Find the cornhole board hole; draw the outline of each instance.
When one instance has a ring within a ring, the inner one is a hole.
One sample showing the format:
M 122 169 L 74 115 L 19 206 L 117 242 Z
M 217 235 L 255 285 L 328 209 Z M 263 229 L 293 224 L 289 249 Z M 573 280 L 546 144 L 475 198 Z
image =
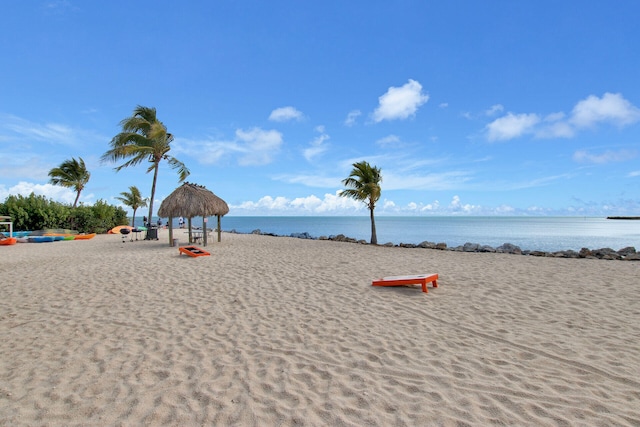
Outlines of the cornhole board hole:
M 420 284 L 422 287 L 422 292 L 428 293 L 427 287 L 427 283 L 431 282 L 434 288 L 438 287 L 437 281 L 438 279 L 438 274 L 423 274 L 421 275 L 390 276 L 375 280 L 372 282 L 372 286 L 403 286 L 416 284 Z
M 200 248 L 193 246 L 187 246 L 183 247 L 179 247 L 179 252 L 180 256 L 183 253 L 189 256 L 193 257 L 206 256 L 210 256 L 210 253 Z

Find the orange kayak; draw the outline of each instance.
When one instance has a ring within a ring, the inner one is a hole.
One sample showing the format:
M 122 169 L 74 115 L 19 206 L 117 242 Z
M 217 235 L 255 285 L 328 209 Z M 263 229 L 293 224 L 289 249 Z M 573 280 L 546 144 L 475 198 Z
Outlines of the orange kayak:
M 12 237 L 11 238 L 7 238 L 0 240 L 0 245 L 5 245 L 5 246 L 17 244 L 17 239 Z
M 89 234 L 79 234 L 74 236 L 74 240 L 86 240 L 91 239 L 96 236 L 96 233 L 93 233 Z

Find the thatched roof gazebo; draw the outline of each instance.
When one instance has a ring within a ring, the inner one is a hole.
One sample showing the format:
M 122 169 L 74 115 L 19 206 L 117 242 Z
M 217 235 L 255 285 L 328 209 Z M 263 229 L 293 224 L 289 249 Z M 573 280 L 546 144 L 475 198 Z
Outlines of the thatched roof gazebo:
M 229 208 L 226 202 L 207 189 L 203 186 L 186 182 L 179 187 L 163 200 L 158 211 L 158 217 L 168 217 L 169 233 L 169 237 L 170 245 L 173 245 L 173 229 L 172 218 L 181 217 L 187 218 L 189 238 L 189 243 L 193 243 L 191 218 L 200 216 L 203 216 L 203 245 L 207 246 L 207 236 L 206 217 L 215 215 L 217 219 L 218 242 L 221 242 L 221 217 L 225 215 L 229 212 Z

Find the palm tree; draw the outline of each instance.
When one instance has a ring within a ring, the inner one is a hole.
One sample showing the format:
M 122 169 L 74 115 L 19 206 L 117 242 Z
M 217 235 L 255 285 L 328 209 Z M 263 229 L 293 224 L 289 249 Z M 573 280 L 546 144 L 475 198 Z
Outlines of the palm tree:
M 190 173 L 184 164 L 168 153 L 171 149 L 170 144 L 173 140 L 173 135 L 167 132 L 166 126 L 156 118 L 156 108 L 137 106 L 134 110 L 132 116 L 121 120 L 122 131 L 113 138 L 110 143 L 111 149 L 102 155 L 102 162 L 109 161 L 113 162 L 128 159 L 125 163 L 115 168 L 116 172 L 124 168 L 137 165 L 146 160 L 150 163 L 147 173 L 154 172 L 149 205 L 149 222 L 152 217 L 159 164 L 163 160 L 167 160 L 170 167 L 178 170 L 179 182 L 184 181 Z
M 130 192 L 122 192 L 120 193 L 122 197 L 115 197 L 127 206 L 131 207 L 133 211 L 132 226 L 135 227 L 135 220 L 136 212 L 138 208 L 147 206 L 147 199 L 142 198 L 141 194 L 139 190 L 136 186 L 130 186 L 129 188 Z
M 70 160 L 66 160 L 57 167 L 50 170 L 48 174 L 51 178 L 49 182 L 52 184 L 74 189 L 77 194 L 73 206 L 75 208 L 79 199 L 81 191 L 84 189 L 90 178 L 90 174 L 87 170 L 83 159 L 79 157 L 79 161 L 74 158 Z
M 366 160 L 354 164 L 350 176 L 342 181 L 344 185 L 351 188 L 345 189 L 340 192 L 340 196 L 350 197 L 354 199 L 365 203 L 370 211 L 371 227 L 371 244 L 377 244 L 377 239 L 374 215 L 375 204 L 379 199 L 381 195 L 381 189 L 380 184 L 382 180 L 381 171 L 378 167 L 372 167 Z

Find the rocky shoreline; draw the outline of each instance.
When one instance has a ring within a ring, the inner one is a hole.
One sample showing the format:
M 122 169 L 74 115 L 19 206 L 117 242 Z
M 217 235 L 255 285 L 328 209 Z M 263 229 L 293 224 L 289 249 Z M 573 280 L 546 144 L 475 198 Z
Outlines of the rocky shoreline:
M 438 243 L 425 241 L 418 244 L 401 243 L 395 244 L 390 242 L 380 245 L 387 247 L 417 248 L 454 251 L 461 252 L 494 253 L 501 253 L 530 256 L 564 258 L 577 258 L 611 260 L 640 261 L 640 253 L 633 247 L 626 247 L 616 251 L 610 248 L 602 248 L 596 249 L 582 248 L 580 251 L 568 250 L 550 252 L 533 250 L 523 250 L 519 247 L 510 243 L 506 243 L 495 248 L 487 245 L 483 245 L 469 242 L 459 246 L 451 247 L 442 242 Z M 350 238 L 342 234 L 329 236 L 314 237 L 305 232 L 303 233 L 292 233 L 287 236 L 270 233 L 263 233 L 260 229 L 255 229 L 250 234 L 266 235 L 277 237 L 290 237 L 303 239 L 322 240 L 328 240 L 342 242 L 362 244 L 369 244 L 366 240 Z M 229 232 L 233 233 L 240 234 L 234 229 Z

